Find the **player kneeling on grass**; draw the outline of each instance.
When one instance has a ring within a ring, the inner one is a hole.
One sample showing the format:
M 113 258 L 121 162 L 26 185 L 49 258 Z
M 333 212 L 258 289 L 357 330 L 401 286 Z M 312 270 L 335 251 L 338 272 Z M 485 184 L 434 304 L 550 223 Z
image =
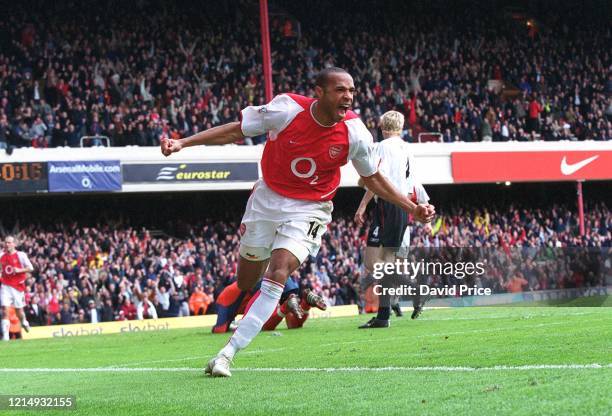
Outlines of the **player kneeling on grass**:
M 0 284 L 0 303 L 2 306 L 2 336 L 4 341 L 8 341 L 10 324 L 9 315 L 9 306 L 13 306 L 25 332 L 29 332 L 30 326 L 23 311 L 25 304 L 25 281 L 28 273 L 33 272 L 33 266 L 25 253 L 21 251 L 16 251 L 16 239 L 12 236 L 5 237 L 5 244 L 4 251 L 0 253 Z
M 309 255 L 317 255 L 322 237 L 331 221 L 333 206 L 331 201 L 340 183 L 340 167 L 350 161 L 371 191 L 414 215 L 419 221 L 430 222 L 435 213 L 433 207 L 416 205 L 396 189 L 377 169 L 371 134 L 356 114 L 350 111 L 355 90 L 353 79 L 345 70 L 333 67 L 322 70 L 316 79 L 316 99 L 288 93 L 276 96 L 270 103 L 262 106 L 250 106 L 241 111 L 241 122 L 235 122 L 212 128 L 180 140 L 165 139 L 161 141 L 161 151 L 166 157 L 188 146 L 229 144 L 245 138 L 268 134 L 261 162 L 263 179 L 256 183 L 247 204 L 241 225 L 242 233 L 237 283 L 239 288 L 244 291 L 252 289 L 263 274 L 262 285 L 252 298 L 250 306 L 228 343 L 209 362 L 206 368 L 214 376 L 231 376 L 230 365 L 236 353 L 245 348 L 259 332 L 276 309 L 287 279 Z
M 274 330 L 284 318 L 289 329 L 302 328 L 309 315 L 309 311 L 311 307 L 316 307 L 322 310 L 326 310 L 327 306 L 321 297 L 308 289 L 304 291 L 304 295 L 300 300 L 299 293 L 299 287 L 293 279 L 288 279 L 286 283 L 278 305 L 273 313 L 263 326 L 262 330 Z M 237 314 L 244 314 L 248 309 L 253 296 L 261 288 L 261 280 L 252 291 L 241 291 L 238 287 L 237 281 L 225 287 L 217 299 L 217 322 L 212 329 L 212 333 L 223 333 L 228 332 L 232 329 L 231 325 Z

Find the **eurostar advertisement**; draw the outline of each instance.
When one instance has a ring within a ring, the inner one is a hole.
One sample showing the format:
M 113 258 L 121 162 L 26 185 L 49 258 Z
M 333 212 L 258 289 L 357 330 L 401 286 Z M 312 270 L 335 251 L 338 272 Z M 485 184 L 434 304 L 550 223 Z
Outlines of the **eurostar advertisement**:
M 152 164 L 125 164 L 123 167 L 123 179 L 124 183 L 158 184 L 163 183 L 197 183 L 220 182 L 252 182 L 258 180 L 258 166 L 256 162 L 233 162 L 231 163 L 174 163 Z

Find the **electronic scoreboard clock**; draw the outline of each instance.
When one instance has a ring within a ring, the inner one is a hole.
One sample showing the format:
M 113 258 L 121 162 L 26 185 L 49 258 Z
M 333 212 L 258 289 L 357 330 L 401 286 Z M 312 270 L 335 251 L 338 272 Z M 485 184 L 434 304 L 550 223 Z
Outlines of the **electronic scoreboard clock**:
M 25 192 L 26 193 L 33 192 L 48 191 L 48 179 L 46 162 L 6 162 L 0 164 L 0 192 L 17 193 Z

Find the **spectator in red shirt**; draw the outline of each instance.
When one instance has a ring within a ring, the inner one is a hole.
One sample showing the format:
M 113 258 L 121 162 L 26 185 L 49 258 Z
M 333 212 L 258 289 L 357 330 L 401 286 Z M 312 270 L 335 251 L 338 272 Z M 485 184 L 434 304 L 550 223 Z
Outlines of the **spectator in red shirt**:
M 283 34 L 283 35 L 285 38 L 292 37 L 293 35 L 293 27 L 292 23 L 290 19 L 286 19 L 283 25 L 283 30 L 282 28 Z
M 529 105 L 529 111 L 527 128 L 530 133 L 533 132 L 539 133 L 539 115 L 542 110 L 542 107 L 539 102 L 535 93 Z
M 124 314 L 125 318 L 128 320 L 135 320 L 137 316 L 137 310 L 128 297 L 126 297 L 121 308 L 121 310 Z

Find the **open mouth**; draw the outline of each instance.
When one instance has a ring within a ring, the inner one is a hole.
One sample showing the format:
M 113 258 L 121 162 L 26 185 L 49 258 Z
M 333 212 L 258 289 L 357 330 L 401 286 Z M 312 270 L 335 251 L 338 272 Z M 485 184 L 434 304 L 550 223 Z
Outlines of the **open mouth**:
M 338 106 L 338 113 L 343 116 L 347 114 L 345 113 L 350 109 L 350 105 L 348 104 L 342 104 Z

